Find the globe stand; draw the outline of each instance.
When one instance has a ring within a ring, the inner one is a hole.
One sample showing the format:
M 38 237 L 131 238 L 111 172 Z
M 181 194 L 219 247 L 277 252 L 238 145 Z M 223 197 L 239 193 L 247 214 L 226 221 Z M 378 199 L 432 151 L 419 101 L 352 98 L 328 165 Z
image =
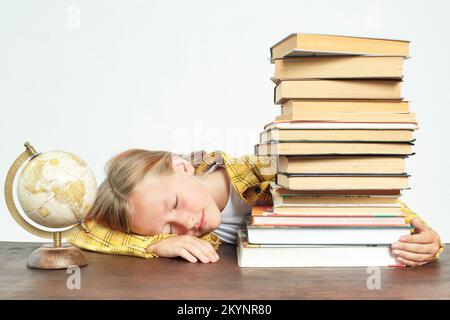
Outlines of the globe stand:
M 54 239 L 54 244 L 47 244 L 33 251 L 28 258 L 27 267 L 35 269 L 45 269 L 49 270 L 62 269 L 66 269 L 72 266 L 82 267 L 88 264 L 85 253 L 81 250 L 69 244 L 61 244 L 61 233 L 57 232 L 53 233 Z
M 81 267 L 87 265 L 87 259 L 85 253 L 81 250 L 69 244 L 62 244 L 61 239 L 67 236 L 76 228 L 80 228 L 85 231 L 89 229 L 82 223 L 74 226 L 68 230 L 52 232 L 47 231 L 36 228 L 23 218 L 15 205 L 13 195 L 13 187 L 14 179 L 19 169 L 26 160 L 37 155 L 35 150 L 27 141 L 25 144 L 26 149 L 14 162 L 8 172 L 5 181 L 4 193 L 7 207 L 15 221 L 27 231 L 37 236 L 44 238 L 53 238 L 53 244 L 47 244 L 33 251 L 28 259 L 27 267 L 37 269 L 45 269 L 49 270 L 62 269 L 66 269 L 71 266 L 76 266 Z

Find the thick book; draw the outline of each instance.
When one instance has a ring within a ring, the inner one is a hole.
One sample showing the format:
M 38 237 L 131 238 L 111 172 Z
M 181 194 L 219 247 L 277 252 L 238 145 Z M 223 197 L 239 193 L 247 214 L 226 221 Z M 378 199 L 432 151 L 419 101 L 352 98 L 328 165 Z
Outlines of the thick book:
M 284 207 L 304 207 L 323 206 L 337 207 L 341 206 L 346 207 L 362 207 L 366 206 L 373 207 L 399 207 L 398 197 L 394 196 L 342 196 L 338 195 L 334 196 L 327 195 L 319 196 L 306 196 L 302 195 L 298 196 L 292 195 L 281 195 L 271 191 L 273 202 L 273 208 Z M 253 208 L 259 208 L 257 206 Z
M 293 33 L 279 41 L 270 48 L 271 60 L 289 57 L 305 56 L 334 55 L 365 55 L 388 56 L 394 56 L 407 57 L 409 54 L 409 42 L 404 40 L 344 36 L 338 35 L 312 34 L 306 33 Z
M 353 142 L 274 142 L 274 143 L 255 144 L 255 155 L 266 156 L 288 155 L 292 156 L 299 155 L 402 155 L 404 156 L 412 154 L 412 143 L 401 143 Z
M 411 233 L 411 226 L 406 224 L 402 225 L 385 227 L 373 226 L 313 226 L 299 227 L 301 226 L 255 226 L 251 225 L 251 220 L 247 218 L 247 227 L 248 239 L 250 243 L 261 244 L 315 244 L 319 245 L 338 244 L 391 244 L 399 240 L 400 237 Z
M 306 141 L 327 142 L 334 141 L 349 142 L 353 141 L 366 142 L 413 142 L 414 140 L 412 130 L 378 130 L 348 129 L 333 129 L 329 130 L 323 129 L 284 129 L 274 128 L 260 132 L 260 143 L 281 142 L 299 142 Z
M 282 104 L 291 99 L 402 99 L 401 94 L 401 81 L 389 80 L 291 80 L 287 81 L 281 81 L 275 86 L 274 93 L 274 104 Z
M 308 216 L 304 217 L 294 216 L 285 216 L 275 215 L 273 216 L 252 216 L 252 226 L 284 226 L 315 227 L 324 226 L 329 227 L 333 226 L 356 227 L 374 226 L 383 227 L 390 227 L 402 225 L 404 224 L 404 217 L 382 217 L 378 216 L 374 217 L 314 217 Z
M 368 123 L 372 122 L 391 123 L 408 123 L 417 124 L 415 113 L 400 113 L 360 112 L 347 113 L 335 112 L 286 112 L 283 110 L 281 115 L 276 116 L 276 121 L 315 121 L 338 122 L 364 122 Z
M 245 230 L 238 230 L 237 245 L 237 260 L 238 266 L 243 268 L 248 267 L 256 268 L 261 267 L 358 267 L 377 266 L 398 267 L 405 266 L 398 263 L 392 254 L 389 245 L 378 245 L 374 246 L 362 245 L 282 245 L 252 244 L 248 242 Z
M 372 205 L 348 206 L 343 205 L 337 206 L 328 205 L 318 206 L 287 206 L 277 206 L 262 212 L 271 212 L 276 215 L 306 217 L 331 217 L 335 216 L 360 217 L 389 216 L 399 216 L 403 215 L 403 211 L 399 205 L 385 206 L 370 206 Z M 252 215 L 260 215 L 263 213 L 256 208 L 256 211 L 252 211 Z
M 276 84 L 281 80 L 319 79 L 402 79 L 403 75 L 403 57 L 350 56 L 335 56 L 331 57 L 312 57 L 275 60 L 275 73 L 272 79 Z
M 313 129 L 320 130 L 336 130 L 334 129 L 346 130 L 350 129 L 355 130 L 416 130 L 419 128 L 417 124 L 409 123 L 368 123 L 364 122 L 358 123 L 354 122 L 350 123 L 340 122 L 329 122 L 319 121 L 315 122 L 309 121 L 286 121 L 274 121 L 269 123 L 264 126 L 264 130 L 268 130 L 276 128 L 279 129 L 288 129 L 292 130 L 296 129 L 305 130 L 309 130 Z
M 270 187 L 270 191 L 273 196 L 294 197 L 328 197 L 332 198 L 337 197 L 337 198 L 344 197 L 344 198 L 351 197 L 385 197 L 389 196 L 398 198 L 402 196 L 402 193 L 400 189 L 376 189 L 360 190 L 356 189 L 336 190 L 319 189 L 313 190 L 294 190 L 281 186 L 272 180 L 269 185 Z
M 408 174 L 376 175 L 358 175 L 354 174 L 338 175 L 326 174 L 322 175 L 314 174 L 291 174 L 277 173 L 276 178 L 277 184 L 288 189 L 299 190 L 349 190 L 354 189 L 359 190 L 388 189 L 386 190 L 399 189 L 405 189 L 409 187 Z
M 342 173 L 346 174 L 350 173 L 373 174 L 399 174 L 406 173 L 405 156 L 342 156 L 338 157 L 334 156 L 278 156 L 277 169 L 279 172 L 306 174 L 327 173 Z
M 304 112 L 385 112 L 402 113 L 409 112 L 409 102 L 404 100 L 356 100 L 358 99 L 346 100 L 319 99 L 309 100 L 306 99 L 302 100 L 289 100 L 282 105 L 282 111 L 287 113 Z
M 347 210 L 334 211 L 332 206 L 328 207 L 330 214 L 308 214 L 308 210 L 296 212 L 295 207 L 292 207 L 293 211 L 287 214 L 277 212 L 277 207 L 253 206 L 251 213 L 251 225 L 256 226 L 400 226 L 405 225 L 405 218 L 402 212 L 390 211 L 386 210 L 386 213 L 381 214 L 374 211 L 368 211 L 362 215 L 353 215 L 350 210 L 347 214 Z M 303 207 L 300 209 L 309 209 Z

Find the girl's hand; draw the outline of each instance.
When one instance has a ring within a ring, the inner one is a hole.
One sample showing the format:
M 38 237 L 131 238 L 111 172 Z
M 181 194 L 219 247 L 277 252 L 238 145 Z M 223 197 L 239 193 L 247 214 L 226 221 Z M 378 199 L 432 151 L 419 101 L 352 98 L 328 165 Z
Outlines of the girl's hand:
M 197 262 L 199 260 L 204 263 L 215 262 L 219 261 L 219 257 L 212 245 L 207 241 L 191 235 L 175 235 L 162 240 L 146 248 L 146 252 L 158 255 L 160 257 L 166 257 L 170 258 L 179 256 L 193 263 Z
M 440 239 L 438 234 L 433 230 L 425 226 L 416 217 L 410 222 L 415 228 L 414 234 L 400 237 L 399 241 L 392 244 L 392 253 L 396 256 L 399 263 L 414 267 L 423 265 L 433 261 L 440 247 Z

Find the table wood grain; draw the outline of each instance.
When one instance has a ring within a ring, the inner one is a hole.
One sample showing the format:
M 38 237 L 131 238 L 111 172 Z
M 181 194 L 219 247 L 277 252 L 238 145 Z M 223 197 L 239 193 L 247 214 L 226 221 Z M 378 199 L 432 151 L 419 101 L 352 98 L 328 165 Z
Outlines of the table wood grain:
M 381 268 L 381 289 L 367 289 L 367 279 L 370 275 L 365 268 L 238 268 L 237 263 L 235 246 L 223 244 L 219 250 L 220 260 L 215 264 L 190 263 L 180 259 L 157 258 L 146 260 L 141 258 L 104 254 L 86 251 L 89 265 L 81 269 L 81 289 L 67 289 L 67 280 L 72 274 L 64 270 L 51 271 L 30 269 L 26 267 L 27 256 L 42 244 L 36 243 L 14 242 L 0 242 L 0 299 L 255 299 L 259 300 L 272 299 L 450 299 L 450 258 L 444 251 L 440 260 L 419 268 Z

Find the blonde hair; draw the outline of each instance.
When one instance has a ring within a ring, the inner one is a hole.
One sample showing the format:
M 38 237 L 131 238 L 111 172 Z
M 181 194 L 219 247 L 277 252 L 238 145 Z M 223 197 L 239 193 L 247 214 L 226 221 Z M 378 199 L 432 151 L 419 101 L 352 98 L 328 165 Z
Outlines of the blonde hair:
M 174 171 L 172 165 L 172 153 L 165 151 L 152 151 L 141 149 L 131 149 L 118 154 L 108 161 L 105 167 L 106 177 L 98 189 L 96 199 L 85 219 L 92 219 L 112 229 L 130 233 L 130 219 L 133 213 L 133 208 L 129 201 L 129 198 L 139 183 L 146 177 L 154 177 L 172 174 Z

